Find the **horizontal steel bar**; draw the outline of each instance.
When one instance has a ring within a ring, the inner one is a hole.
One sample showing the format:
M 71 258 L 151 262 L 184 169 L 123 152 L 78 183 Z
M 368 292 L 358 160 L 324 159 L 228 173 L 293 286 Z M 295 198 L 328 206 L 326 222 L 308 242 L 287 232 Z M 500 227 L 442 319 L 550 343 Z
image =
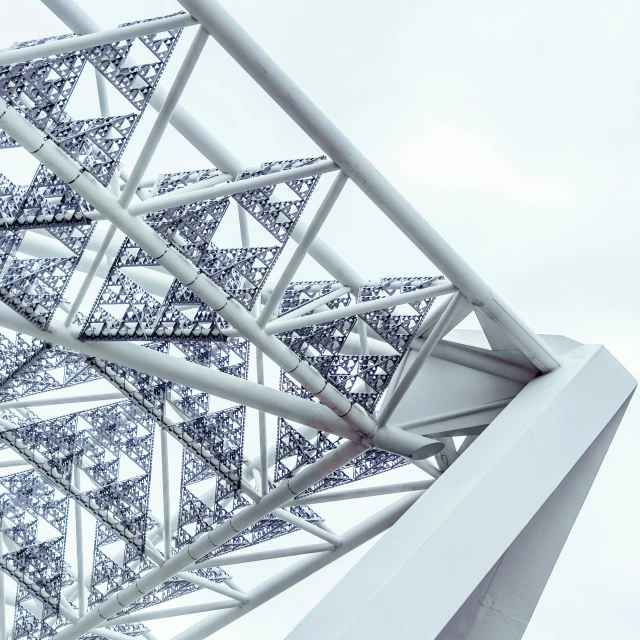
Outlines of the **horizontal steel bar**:
M 23 466 L 31 466 L 28 462 L 22 459 L 18 460 L 10 460 L 0 461 L 0 468 L 7 468 Z
M 46 42 L 42 44 L 17 49 L 13 49 L 0 53 L 0 66 L 25 62 L 53 55 L 58 55 L 68 53 L 143 36 L 191 26 L 198 24 L 196 20 L 187 14 L 183 14 L 135 24 L 124 27 L 111 28 L 84 35 Z
M 410 292 L 353 304 L 333 310 L 324 311 L 291 319 L 278 319 L 266 325 L 265 331 L 270 334 L 274 334 L 295 329 L 312 326 L 356 315 L 360 315 L 387 308 L 449 294 L 457 290 L 452 284 L 448 283 L 429 287 Z
M 398 493 L 427 490 L 435 481 L 434 479 L 425 480 L 392 484 L 372 487 L 367 487 L 323 492 L 290 501 L 289 505 L 308 505 L 378 496 Z
M 124 395 L 118 392 L 112 392 L 108 393 L 100 393 L 63 397 L 56 396 L 47 398 L 38 398 L 35 396 L 22 400 L 0 403 L 0 410 L 28 407 L 45 406 L 51 406 L 63 404 L 71 404 L 89 402 L 104 401 L 124 399 Z
M 117 617 L 102 622 L 97 628 L 114 625 L 129 624 L 173 617 L 233 608 L 240 606 L 240 603 L 228 600 L 214 602 L 182 606 L 162 609 L 151 609 Z
M 290 513 L 283 509 L 278 509 L 273 512 L 273 514 L 285 521 L 290 523 L 311 534 L 337 547 L 341 545 L 341 541 L 340 537 L 330 532 L 323 529 L 316 525 Z
M 178 572 L 175 576 L 192 583 L 208 590 L 230 598 L 240 603 L 244 604 L 248 601 L 248 597 L 244 594 L 239 592 L 223 583 L 217 583 L 202 577 L 196 574 L 183 571 L 185 572 Z
M 129 209 L 131 215 L 138 216 L 157 211 L 165 210 L 198 202 L 225 197 L 268 186 L 280 184 L 327 173 L 337 171 L 339 167 L 331 160 L 321 160 L 312 164 L 290 169 L 278 171 L 255 177 L 205 188 L 183 188 L 177 191 L 153 197 L 145 201 L 132 204 Z
M 198 568 L 211 568 L 258 561 L 276 559 L 295 556 L 334 550 L 337 546 L 330 543 L 320 543 L 316 544 L 303 545 L 281 549 L 267 550 L 253 552 L 239 553 L 232 553 L 220 556 L 210 560 L 193 564 L 188 568 L 191 570 Z

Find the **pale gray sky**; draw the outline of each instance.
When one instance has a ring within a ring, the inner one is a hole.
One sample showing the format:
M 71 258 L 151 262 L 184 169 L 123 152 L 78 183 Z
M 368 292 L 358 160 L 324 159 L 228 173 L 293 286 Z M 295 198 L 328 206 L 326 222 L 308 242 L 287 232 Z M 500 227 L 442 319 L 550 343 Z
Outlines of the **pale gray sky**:
M 538 332 L 563 334 L 584 342 L 605 344 L 637 378 L 640 373 L 640 351 L 636 323 L 640 308 L 637 280 L 640 274 L 637 244 L 639 239 L 640 93 L 635 64 L 639 54 L 640 3 L 629 0 L 499 1 L 324 0 L 315 4 L 293 0 L 236 0 L 223 3 L 257 40 L 511 306 Z M 526 640 L 599 639 L 636 640 L 640 627 L 640 557 L 637 545 L 640 441 L 637 427 L 640 410 L 635 402 L 629 410 L 527 632 Z M 184 96 L 194 113 L 247 164 L 315 154 L 315 147 L 251 82 L 214 42 L 210 42 Z M 350 185 L 321 235 L 366 277 L 431 274 L 432 269 L 412 245 Z M 260 634 L 266 640 L 281 639 L 348 567 L 352 559 L 337 564 L 220 633 L 223 640 Z M 3 16 L 11 16 L 0 24 L 0 44 L 68 31 L 36 0 L 0 1 Z M 82 5 L 104 26 L 174 12 L 179 6 L 172 0 L 83 0 Z M 153 168 L 165 172 L 206 166 L 206 162 L 171 132 L 164 139 Z M 190 620 L 151 626 L 158 639 L 170 638 Z M 129 165 L 140 147 L 140 138 L 128 150 Z M 191 35 L 178 45 L 184 53 Z M 175 64 L 167 70 L 167 81 L 175 71 Z

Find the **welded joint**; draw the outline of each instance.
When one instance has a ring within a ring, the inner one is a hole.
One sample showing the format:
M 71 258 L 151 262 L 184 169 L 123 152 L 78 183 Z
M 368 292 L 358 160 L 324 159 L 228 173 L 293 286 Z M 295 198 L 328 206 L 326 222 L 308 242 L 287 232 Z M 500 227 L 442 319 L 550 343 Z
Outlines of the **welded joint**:
M 43 136 L 43 140 L 41 144 L 38 148 L 33 151 L 29 151 L 30 154 L 35 155 L 43 148 L 47 141 L 51 140 L 51 136 L 47 134 Z
M 81 177 L 84 172 L 86 172 L 86 168 L 85 167 L 81 167 L 79 172 L 77 176 L 70 181 L 65 184 L 70 185 L 74 183 L 77 179 Z
M 288 479 L 286 483 L 286 487 L 287 489 L 294 497 L 298 495 L 298 493 L 293 490 L 290 485 L 290 479 Z
M 488 293 L 486 299 L 482 300 L 471 300 L 473 306 L 476 307 L 481 308 L 485 306 L 494 299 L 494 295 L 493 290 L 489 288 Z M 469 299 L 466 295 L 465 298 Z
M 158 262 L 166 255 L 170 248 L 170 245 L 167 243 L 164 251 L 160 256 L 152 258 Z M 193 280 L 197 279 L 198 276 L 195 276 L 197 277 Z

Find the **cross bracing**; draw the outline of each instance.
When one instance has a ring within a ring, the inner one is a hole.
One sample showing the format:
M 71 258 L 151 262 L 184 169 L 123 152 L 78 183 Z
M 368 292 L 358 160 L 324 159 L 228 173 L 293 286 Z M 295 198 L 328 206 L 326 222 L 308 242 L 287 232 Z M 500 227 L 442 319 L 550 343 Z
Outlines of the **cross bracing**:
M 428 358 L 437 358 L 521 384 L 560 365 L 560 359 L 476 274 L 214 0 L 179 0 L 175 14 L 101 30 L 73 0 L 45 1 L 74 33 L 17 44 L 0 55 L 0 145 L 21 148 L 40 163 L 29 185 L 0 178 L 0 347 L 3 357 L 0 379 L 0 515 L 0 603 L 5 612 L 0 638 L 153 637 L 145 621 L 210 612 L 201 622 L 179 634 L 182 640 L 203 638 L 389 528 L 471 443 L 513 396 L 412 422 L 394 423 L 393 414 Z M 317 155 L 244 165 L 189 113 L 183 92 L 208 40 L 213 37 L 317 145 Z M 348 182 L 363 192 L 425 255 L 425 273 L 406 278 L 393 273 L 372 282 L 318 236 Z M 169 125 L 206 157 L 208 165 L 149 176 L 148 168 Z M 410 494 L 346 531 L 322 515 L 323 503 L 398 493 Z M 233 565 L 299 555 L 312 558 L 246 592 L 233 579 Z M 478 313 L 494 351 L 461 345 L 443 338 L 470 313 Z M 76 86 L 87 72 L 95 74 L 98 90 L 94 117 L 75 119 L 70 112 Z M 143 117 L 153 123 L 130 167 L 124 161 L 127 146 Z M 306 261 L 316 260 L 327 276 L 315 281 L 296 276 Z M 166 91 L 160 81 L 169 63 L 179 70 Z M 172 56 L 181 37 L 191 39 L 188 50 L 179 61 Z M 473 428 L 459 427 L 458 417 L 484 416 Z M 135 44 L 146 48 L 145 63 L 134 59 Z M 408 481 L 392 482 L 394 474 L 411 472 Z M 65 403 L 47 393 L 64 393 Z

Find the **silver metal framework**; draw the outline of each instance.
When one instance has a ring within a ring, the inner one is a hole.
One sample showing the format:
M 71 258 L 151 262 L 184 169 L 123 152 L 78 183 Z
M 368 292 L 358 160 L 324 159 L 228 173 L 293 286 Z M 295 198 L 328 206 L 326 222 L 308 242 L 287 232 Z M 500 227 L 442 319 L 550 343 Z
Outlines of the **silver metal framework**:
M 74 0 L 42 0 L 74 33 L 68 36 L 20 44 L 0 53 L 0 124 L 3 146 L 20 146 L 41 164 L 30 186 L 0 180 L 2 219 L 0 255 L 0 345 L 4 361 L 0 386 L 0 518 L 0 606 L 5 607 L 0 637 L 72 640 L 90 633 L 108 638 L 153 637 L 144 622 L 211 611 L 205 621 L 179 634 L 181 640 L 204 638 L 391 527 L 467 448 L 516 395 L 400 422 L 393 417 L 427 360 L 434 358 L 520 385 L 561 367 L 563 359 L 533 331 L 492 290 L 215 0 L 178 0 L 175 15 L 102 30 Z M 180 99 L 208 39 L 213 38 L 318 147 L 317 157 L 273 162 L 249 169 L 188 111 Z M 348 181 L 361 190 L 441 272 L 413 278 L 365 279 L 318 236 Z M 146 171 L 169 124 L 207 158 L 209 167 L 147 179 Z M 316 504 L 408 493 L 346 532 L 336 534 L 315 510 Z M 230 577 L 234 565 L 303 555 L 301 560 L 246 593 Z M 65 110 L 77 78 L 94 66 L 100 100 L 93 120 L 74 120 Z M 494 350 L 470 347 L 443 338 L 471 312 L 479 315 Z M 148 104 L 158 113 L 133 167 L 124 168 L 121 156 Z M 193 41 L 167 91 L 158 81 L 183 30 Z M 301 264 L 313 258 L 332 279 L 317 282 L 295 281 Z M 409 474 L 399 482 L 336 488 L 401 468 Z M 274 282 L 268 278 L 289 240 L 298 246 Z M 154 63 L 137 64 L 128 53 L 136 39 L 156 58 Z M 221 249 L 219 227 L 232 221 L 237 238 L 234 249 Z M 117 91 L 131 104 L 132 114 L 113 114 L 108 97 Z M 214 592 L 211 602 L 193 604 L 190 595 L 202 589 Z M 312 194 L 320 179 L 333 181 L 320 203 Z M 315 210 L 308 224 L 300 220 L 306 208 Z

